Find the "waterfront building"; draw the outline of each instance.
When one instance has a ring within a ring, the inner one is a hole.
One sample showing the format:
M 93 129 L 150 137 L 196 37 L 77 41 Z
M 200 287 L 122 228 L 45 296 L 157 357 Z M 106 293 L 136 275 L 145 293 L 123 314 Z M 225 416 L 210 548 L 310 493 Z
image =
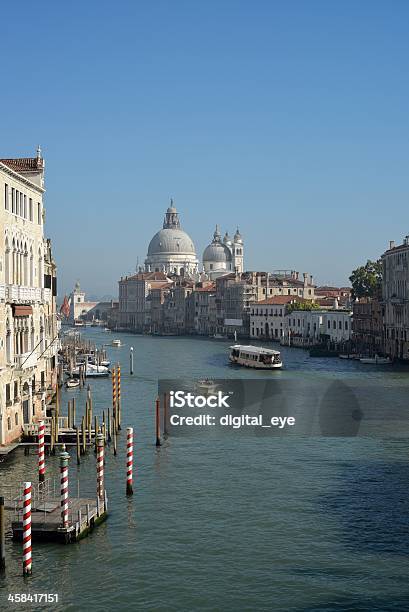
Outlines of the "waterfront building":
M 81 320 L 85 320 L 87 313 L 95 308 L 98 302 L 92 301 L 87 301 L 85 292 L 81 290 L 79 281 L 77 281 L 73 290 L 70 295 L 69 300 L 70 307 L 69 322 L 72 324 Z
M 186 232 L 182 230 L 177 210 L 176 210 L 172 199 L 170 205 L 166 212 L 162 228 L 154 235 L 149 244 L 147 256 L 145 260 L 145 272 L 162 272 L 168 274 L 174 274 L 184 276 L 193 276 L 198 274 L 199 268 L 198 261 L 194 245 L 192 240 Z
M 400 246 L 391 241 L 388 250 L 382 255 L 383 273 L 383 282 L 382 291 L 384 311 L 384 346 L 386 354 L 393 358 L 408 360 L 409 356 L 409 236 L 406 236 Z
M 352 328 L 352 312 L 349 310 L 334 309 L 332 310 L 294 310 L 285 315 L 284 322 L 284 333 L 281 342 L 284 344 L 290 344 L 293 346 L 307 347 L 329 342 L 338 345 L 346 343 L 350 341 Z
M 244 246 L 242 238 L 238 228 L 232 240 L 226 231 L 223 241 L 217 224 L 212 241 L 206 248 L 203 254 L 203 269 L 208 278 L 212 280 L 231 271 L 241 273 L 244 271 Z
M 185 334 L 192 324 L 189 315 L 188 302 L 187 298 L 191 295 L 194 287 L 194 282 L 184 279 L 180 279 L 170 286 L 164 297 L 163 306 L 162 327 L 161 332 L 165 334 L 180 335 Z
M 120 328 L 140 333 L 151 330 L 151 312 L 152 300 L 148 299 L 152 290 L 164 288 L 168 287 L 171 282 L 170 278 L 163 272 L 140 272 L 133 275 L 122 277 L 119 282 L 119 307 L 118 324 Z
M 287 295 L 277 295 L 260 301 L 251 303 L 250 314 L 250 334 L 251 338 L 256 338 L 279 341 L 284 337 L 285 323 L 284 324 L 288 305 L 296 303 L 304 299 Z
M 356 352 L 366 355 L 382 354 L 383 350 L 383 309 L 381 301 L 376 298 L 367 298 L 356 300 L 353 305 L 352 341 Z
M 25 428 L 46 415 L 46 407 L 55 392 L 57 356 L 59 346 L 56 310 L 56 267 L 52 256 L 51 241 L 44 239 L 44 161 L 38 148 L 36 158 L 0 159 L 0 208 L 1 222 L 0 245 L 0 444 L 6 444 L 19 439 Z
M 214 282 L 204 281 L 195 286 L 188 300 L 188 307 L 187 307 L 189 323 L 187 327 L 188 334 L 189 333 L 205 336 L 212 336 L 216 333 L 217 327 L 216 292 L 216 286 Z

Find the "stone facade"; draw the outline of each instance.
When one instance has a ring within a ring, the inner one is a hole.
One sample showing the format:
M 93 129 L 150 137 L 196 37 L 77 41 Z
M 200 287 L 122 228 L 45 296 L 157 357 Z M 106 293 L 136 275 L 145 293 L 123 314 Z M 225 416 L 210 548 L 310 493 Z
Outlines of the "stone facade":
M 402 244 L 397 246 L 391 241 L 390 248 L 382 255 L 383 271 L 383 281 L 382 294 L 384 310 L 384 347 L 385 353 L 394 359 L 409 360 L 409 236 L 406 236 Z
M 25 426 L 45 416 L 47 404 L 55 392 L 57 356 L 59 346 L 56 310 L 56 267 L 52 256 L 51 243 L 44 238 L 44 161 L 39 150 L 36 158 L 0 159 L 0 210 L 1 222 L 0 245 L 0 444 L 7 444 L 20 438 Z
M 380 299 L 363 298 L 353 303 L 353 333 L 352 338 L 355 351 L 362 354 L 371 356 L 383 353 L 383 307 Z

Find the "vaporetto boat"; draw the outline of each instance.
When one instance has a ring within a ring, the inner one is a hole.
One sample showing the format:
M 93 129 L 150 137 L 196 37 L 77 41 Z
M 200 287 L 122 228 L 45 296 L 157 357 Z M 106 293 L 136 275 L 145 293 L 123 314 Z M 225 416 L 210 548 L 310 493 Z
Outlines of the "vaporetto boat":
M 248 367 L 259 369 L 278 369 L 282 367 L 281 355 L 279 351 L 248 345 L 237 345 L 237 344 L 230 347 L 230 352 L 229 359 L 232 363 Z

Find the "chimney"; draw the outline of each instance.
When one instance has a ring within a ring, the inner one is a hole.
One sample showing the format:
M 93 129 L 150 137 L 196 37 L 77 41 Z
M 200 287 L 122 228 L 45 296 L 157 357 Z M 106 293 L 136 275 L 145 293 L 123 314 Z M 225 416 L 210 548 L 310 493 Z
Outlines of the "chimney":
M 304 287 L 307 287 L 307 283 L 308 275 L 305 271 L 303 274 L 303 277 Z
M 396 241 L 390 240 L 389 244 L 389 248 L 390 250 L 394 248 L 395 248 L 395 242 Z
M 333 308 L 334 310 L 338 310 L 339 309 L 339 305 L 338 300 L 339 299 L 335 298 L 333 304 Z

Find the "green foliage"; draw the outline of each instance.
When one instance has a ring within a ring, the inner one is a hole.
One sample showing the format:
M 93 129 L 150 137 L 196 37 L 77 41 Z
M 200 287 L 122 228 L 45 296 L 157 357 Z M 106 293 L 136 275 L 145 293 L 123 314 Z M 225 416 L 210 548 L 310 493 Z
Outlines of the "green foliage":
M 352 285 L 352 298 L 358 298 L 367 297 L 372 298 L 379 297 L 381 293 L 383 269 L 381 260 L 375 261 L 368 260 L 364 266 L 361 266 L 354 270 L 349 278 Z
M 312 301 L 300 302 L 297 301 L 292 303 L 288 304 L 287 308 L 287 312 L 290 313 L 294 311 L 306 311 L 319 310 L 320 306 Z

